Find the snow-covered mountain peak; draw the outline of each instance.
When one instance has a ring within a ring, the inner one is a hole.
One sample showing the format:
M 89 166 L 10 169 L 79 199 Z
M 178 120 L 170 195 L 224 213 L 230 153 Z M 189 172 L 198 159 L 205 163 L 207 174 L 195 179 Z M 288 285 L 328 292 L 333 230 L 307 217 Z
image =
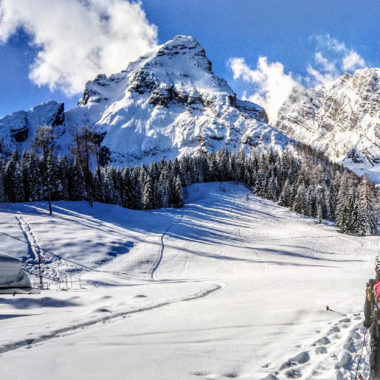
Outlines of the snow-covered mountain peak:
M 236 102 L 236 96 L 225 80 L 214 75 L 211 62 L 207 57 L 205 51 L 194 37 L 184 36 L 177 36 L 146 55 L 141 57 L 136 61 L 129 64 L 126 70 L 108 77 L 103 74 L 97 76 L 94 81 L 90 81 L 86 84 L 86 88 L 83 97 L 79 103 L 80 107 L 92 103 L 98 103 L 115 99 L 109 96 L 110 92 L 114 95 L 118 94 L 118 89 L 124 88 L 124 93 L 142 95 L 150 95 L 148 102 L 154 105 L 158 104 L 165 107 L 171 99 L 177 102 L 186 101 L 194 102 L 201 101 L 202 96 L 206 100 L 216 96 L 224 98 L 231 97 L 231 102 Z
M 102 144 L 110 149 L 112 162 L 119 164 L 138 164 L 164 158 L 168 159 L 195 154 L 201 149 L 216 151 L 223 148 L 233 151 L 242 149 L 248 153 L 253 146 L 266 146 L 281 147 L 287 144 L 289 139 L 281 133 L 267 125 L 267 116 L 263 108 L 255 104 L 239 100 L 227 82 L 212 71 L 212 65 L 203 48 L 195 38 L 187 36 L 177 36 L 166 43 L 152 50 L 127 66 L 125 70 L 113 75 L 100 74 L 94 80 L 87 82 L 83 96 L 76 107 L 65 112 L 61 121 L 63 132 L 59 134 L 56 146 L 61 154 L 65 154 L 72 139 L 71 132 L 74 125 L 78 127 L 87 126 L 103 138 Z M 8 118 L 2 129 L 7 130 L 9 145 L 18 146 L 19 142 L 8 133 L 18 123 Z M 37 119 L 29 130 L 34 131 L 41 123 Z M 28 134 L 25 138 L 29 140 L 32 134 Z
M 198 63 L 199 67 L 210 72 L 212 67 L 211 62 L 207 57 L 204 49 L 194 37 L 188 36 L 178 35 L 164 44 L 159 48 L 157 53 L 157 57 L 165 56 L 171 59 L 174 59 L 181 56 L 186 56 L 187 59 Z
M 333 161 L 340 162 L 353 169 L 359 174 L 368 173 L 376 182 L 380 182 L 380 87 L 379 83 L 380 75 L 380 68 L 366 68 L 358 70 L 352 75 L 347 73 L 330 83 L 302 91 L 293 91 L 280 109 L 276 127 L 291 137 L 325 152 Z
M 132 63 L 120 73 L 109 76 L 101 75 L 86 84 L 85 92 L 77 108 L 68 112 L 67 120 L 83 120 L 81 124 L 86 124 L 105 136 L 104 142 L 110 149 L 116 162 L 140 162 L 162 157 L 171 158 L 196 152 L 201 146 L 214 151 L 224 147 L 234 150 L 245 148 L 248 152 L 251 145 L 282 145 L 282 141 L 288 141 L 285 137 L 267 125 L 267 115 L 261 107 L 252 103 L 240 101 L 225 80 L 215 75 L 212 70 L 212 65 L 203 48 L 196 39 L 188 36 L 177 36 Z

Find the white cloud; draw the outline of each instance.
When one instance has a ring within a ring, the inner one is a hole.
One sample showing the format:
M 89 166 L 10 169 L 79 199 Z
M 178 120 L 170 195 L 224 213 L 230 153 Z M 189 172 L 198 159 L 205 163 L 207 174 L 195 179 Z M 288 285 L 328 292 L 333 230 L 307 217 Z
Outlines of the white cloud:
M 232 70 L 234 79 L 240 79 L 254 85 L 254 93 L 247 98 L 247 99 L 264 107 L 268 115 L 270 124 L 276 121 L 278 110 L 291 91 L 296 86 L 300 86 L 291 73 L 287 74 L 284 71 L 284 66 L 279 62 L 268 63 L 267 57 L 259 57 L 257 64 L 257 68 L 253 69 L 249 67 L 243 58 L 232 58 L 229 63 Z
M 292 93 L 295 96 L 302 96 L 303 93 L 302 88 L 331 82 L 341 75 L 346 71 L 352 72 L 356 69 L 367 66 L 365 60 L 355 51 L 347 47 L 344 43 L 328 35 L 310 37 L 310 41 L 315 43 L 315 49 L 313 57 L 313 63 L 308 65 L 306 69 L 307 75 L 300 77 L 294 77 L 291 72 L 285 74 L 284 65 L 280 62 L 268 63 L 268 57 L 259 57 L 256 69 L 250 68 L 243 58 L 233 58 L 228 62 L 232 70 L 234 79 L 240 79 L 253 86 L 248 96 L 245 90 L 244 95 L 249 100 L 264 107 L 268 114 L 269 122 L 274 124 L 276 120 L 278 111 L 293 89 L 298 90 Z
M 310 64 L 307 68 L 307 72 L 309 75 L 304 78 L 304 82 L 309 86 L 316 86 L 322 84 L 323 84 L 334 81 L 339 75 L 337 71 L 328 72 L 319 70 L 315 68 L 311 65 Z
M 0 42 L 5 43 L 19 28 L 23 28 L 32 36 L 33 44 L 37 45 L 40 49 L 35 61 L 30 69 L 30 79 L 38 85 L 48 85 L 50 89 L 59 88 L 69 95 L 73 95 L 82 92 L 86 81 L 94 78 L 99 73 L 109 74 L 118 72 L 126 67 L 128 63 L 146 52 L 157 44 L 157 28 L 148 21 L 140 3 L 117 0 L 0 0 Z
M 342 63 L 342 67 L 344 71 L 353 71 L 356 69 L 360 68 L 365 67 L 366 64 L 364 60 L 358 53 L 354 51 L 350 51 L 348 55 L 345 56 Z
M 317 44 L 317 49 L 320 50 L 326 50 L 324 49 L 331 50 L 337 52 L 343 52 L 347 51 L 347 48 L 345 44 L 327 34 L 323 35 L 312 36 L 308 39 L 311 41 L 315 40 Z
M 333 73 L 337 72 L 336 63 L 336 61 L 330 61 L 325 57 L 323 56 L 322 52 L 319 51 L 314 54 L 314 59 L 316 63 L 317 64 L 322 67 L 325 72 Z
M 327 34 L 326 35 L 314 36 L 309 39 L 312 41 L 316 41 L 316 51 L 314 55 L 314 66 L 309 65 L 307 69 L 310 77 L 306 78 L 306 82 L 315 85 L 326 83 L 335 79 L 346 71 L 351 72 L 359 68 L 362 68 L 366 66 L 365 60 L 355 51 L 347 47 L 345 43 L 338 40 Z

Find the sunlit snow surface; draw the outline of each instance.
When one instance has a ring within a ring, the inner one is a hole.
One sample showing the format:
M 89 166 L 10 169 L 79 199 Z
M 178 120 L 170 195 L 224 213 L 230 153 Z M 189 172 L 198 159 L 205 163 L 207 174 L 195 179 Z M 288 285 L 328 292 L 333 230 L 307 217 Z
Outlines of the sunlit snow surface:
M 186 206 L 178 210 L 134 211 L 97 203 L 92 210 L 83 202 L 56 202 L 52 218 L 46 213 L 46 203 L 0 204 L 0 236 L 2 249 L 22 260 L 25 268 L 34 274 L 33 255 L 39 252 L 46 257 L 44 276 L 53 280 L 74 281 L 70 290 L 62 291 L 52 282 L 51 289 L 32 296 L 1 296 L 0 301 L 0 379 L 7 379 L 259 379 L 353 379 L 362 340 L 362 311 L 366 280 L 372 276 L 372 261 L 379 249 L 379 237 L 360 238 L 339 234 L 333 226 L 317 225 L 314 220 L 296 215 L 286 209 L 247 193 L 244 187 L 234 184 L 205 184 L 190 186 Z M 368 349 L 366 345 L 361 370 L 364 375 L 368 374 Z M 327 304 L 334 311 L 326 311 Z

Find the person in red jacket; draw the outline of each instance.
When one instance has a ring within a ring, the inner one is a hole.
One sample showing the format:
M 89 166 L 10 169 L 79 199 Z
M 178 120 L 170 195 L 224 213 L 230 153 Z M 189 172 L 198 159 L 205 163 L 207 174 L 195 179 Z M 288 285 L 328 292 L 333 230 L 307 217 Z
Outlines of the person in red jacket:
M 369 329 L 371 340 L 370 369 L 370 380 L 380 380 L 380 330 L 379 319 L 380 315 L 379 311 L 380 301 L 380 254 L 375 259 L 375 266 L 376 278 L 368 280 L 366 291 L 366 296 L 364 308 L 364 327 Z

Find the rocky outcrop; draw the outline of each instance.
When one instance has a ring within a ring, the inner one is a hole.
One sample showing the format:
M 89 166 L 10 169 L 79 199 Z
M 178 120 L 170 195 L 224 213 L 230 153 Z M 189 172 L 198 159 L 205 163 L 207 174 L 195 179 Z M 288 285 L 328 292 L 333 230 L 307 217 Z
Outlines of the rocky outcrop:
M 63 124 L 65 120 L 64 104 L 51 101 L 35 107 L 28 111 L 19 111 L 0 118 L 0 139 L 2 142 L 2 149 L 4 154 L 10 154 L 17 147 L 21 153 L 21 151 L 30 148 L 30 142 L 33 138 L 36 130 L 39 126 L 51 126 L 57 128 Z

